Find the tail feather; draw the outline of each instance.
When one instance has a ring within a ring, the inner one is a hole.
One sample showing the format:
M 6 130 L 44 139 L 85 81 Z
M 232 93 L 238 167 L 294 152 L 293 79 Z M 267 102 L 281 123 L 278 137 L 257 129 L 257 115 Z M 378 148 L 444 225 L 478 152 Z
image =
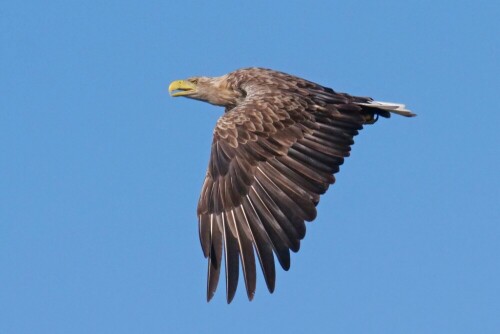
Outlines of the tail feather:
M 356 103 L 359 105 L 378 110 L 386 112 L 380 113 L 379 114 L 384 117 L 388 117 L 389 114 L 392 113 L 400 115 L 407 117 L 413 117 L 417 115 L 406 109 L 404 104 L 389 102 L 374 101 L 370 101 L 365 103 Z

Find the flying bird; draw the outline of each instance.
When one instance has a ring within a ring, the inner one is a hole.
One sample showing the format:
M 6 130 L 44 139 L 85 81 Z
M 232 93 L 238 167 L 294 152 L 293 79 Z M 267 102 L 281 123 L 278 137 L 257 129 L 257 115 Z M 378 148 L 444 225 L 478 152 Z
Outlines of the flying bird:
M 402 104 L 373 101 L 373 98 L 353 96 L 289 74 L 262 68 L 244 68 L 219 77 L 193 77 L 172 82 L 169 87 L 170 94 L 175 97 L 181 96 L 206 102 L 225 108 L 225 112 L 218 120 L 214 130 L 209 163 L 198 204 L 199 235 L 204 256 L 208 259 L 207 302 L 214 296 L 219 280 L 223 256 L 225 263 L 227 304 L 231 302 L 237 289 L 240 262 L 249 301 L 253 299 L 256 288 L 256 254 L 268 289 L 272 293 L 275 287 L 275 256 L 283 269 L 288 270 L 290 266 L 290 251 L 297 252 L 306 232 L 305 221 L 313 221 L 317 215 L 316 207 L 320 198 L 335 181 L 334 175 L 349 154 L 354 138 L 365 124 L 373 124 L 380 116 L 387 118 L 394 114 L 410 117 L 415 116 Z

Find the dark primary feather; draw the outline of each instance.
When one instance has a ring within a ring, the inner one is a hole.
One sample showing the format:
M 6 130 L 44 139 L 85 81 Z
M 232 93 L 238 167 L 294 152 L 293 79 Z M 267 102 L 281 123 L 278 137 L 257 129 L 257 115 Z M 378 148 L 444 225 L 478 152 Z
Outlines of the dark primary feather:
M 306 235 L 305 221 L 312 221 L 316 216 L 316 207 L 320 197 L 334 181 L 333 175 L 348 155 L 355 136 L 362 127 L 364 120 L 362 108 L 354 106 L 355 98 L 309 82 L 277 72 L 248 73 L 241 71 L 229 75 L 228 79 L 247 93 L 242 102 L 229 110 L 218 120 L 215 130 L 209 166 L 198 205 L 200 239 L 205 256 L 209 258 L 209 266 L 207 299 L 211 299 L 216 289 L 221 268 L 222 248 L 225 253 L 227 302 L 231 302 L 237 287 L 239 266 L 241 261 L 248 298 L 252 300 L 256 287 L 256 272 L 254 252 L 258 257 L 268 289 L 272 292 L 275 286 L 274 253 L 283 269 L 287 270 L 290 266 L 290 251 L 297 252 L 300 247 L 300 240 Z M 366 103 L 367 99 L 357 98 Z

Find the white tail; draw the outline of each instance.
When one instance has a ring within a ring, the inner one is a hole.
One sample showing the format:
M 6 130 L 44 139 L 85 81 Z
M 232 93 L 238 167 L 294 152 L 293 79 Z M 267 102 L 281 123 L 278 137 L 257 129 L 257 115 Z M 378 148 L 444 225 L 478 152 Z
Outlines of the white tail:
M 369 101 L 371 102 L 363 103 L 356 103 L 359 105 L 365 106 L 371 108 L 388 111 L 388 112 L 398 114 L 407 117 L 413 117 L 417 115 L 413 113 L 410 110 L 406 109 L 404 104 L 389 102 L 373 101 Z

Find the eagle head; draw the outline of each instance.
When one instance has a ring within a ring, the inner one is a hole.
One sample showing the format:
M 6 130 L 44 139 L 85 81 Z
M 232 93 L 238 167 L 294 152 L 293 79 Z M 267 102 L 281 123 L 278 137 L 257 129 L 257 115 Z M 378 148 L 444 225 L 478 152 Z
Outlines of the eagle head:
M 193 77 L 183 80 L 177 80 L 172 82 L 169 86 L 169 91 L 171 96 L 176 97 L 181 96 L 210 103 L 214 105 L 228 107 L 233 107 L 237 105 L 244 96 L 242 92 L 232 87 L 225 76 L 220 77 Z

